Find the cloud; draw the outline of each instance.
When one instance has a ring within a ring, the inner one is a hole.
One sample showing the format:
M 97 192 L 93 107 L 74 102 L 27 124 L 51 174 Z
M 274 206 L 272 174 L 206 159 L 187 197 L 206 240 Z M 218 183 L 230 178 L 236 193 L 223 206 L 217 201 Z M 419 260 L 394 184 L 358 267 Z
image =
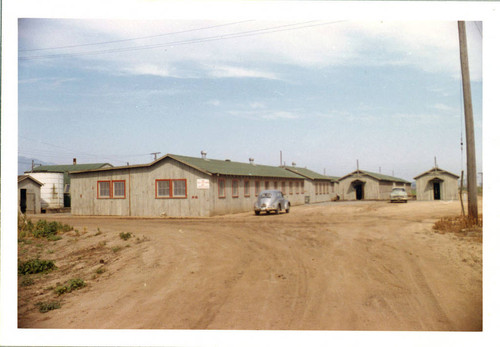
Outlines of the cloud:
M 217 78 L 258 78 L 275 80 L 280 79 L 274 74 L 269 72 L 232 66 L 212 66 L 210 67 L 206 67 L 207 73 L 209 76 Z

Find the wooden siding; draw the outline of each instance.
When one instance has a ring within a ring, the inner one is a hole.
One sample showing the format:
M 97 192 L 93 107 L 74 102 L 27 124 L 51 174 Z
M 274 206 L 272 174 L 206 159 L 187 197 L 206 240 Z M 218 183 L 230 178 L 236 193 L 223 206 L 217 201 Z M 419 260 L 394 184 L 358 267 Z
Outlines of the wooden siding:
M 41 192 L 40 185 L 34 182 L 30 179 L 25 179 L 18 183 L 18 210 L 20 210 L 21 196 L 21 189 L 26 189 L 26 213 L 41 213 Z
M 281 178 L 215 175 L 211 176 L 184 164 L 172 159 L 166 159 L 150 167 L 135 167 L 111 170 L 78 173 L 71 176 L 72 213 L 76 215 L 105 215 L 128 216 L 202 217 L 232 213 L 247 212 L 253 211 L 253 205 L 256 200 L 255 191 L 255 182 L 260 182 L 259 192 L 264 189 L 267 180 L 272 190 L 276 181 L 280 190 L 282 183 L 286 183 L 287 191 L 285 195 L 290 201 L 292 206 L 304 204 L 304 194 L 301 187 L 302 179 L 287 179 Z M 156 180 L 169 180 L 186 180 L 186 197 L 158 198 L 156 194 Z M 125 198 L 98 198 L 97 189 L 97 181 L 125 181 Z M 218 182 L 221 178 L 225 180 L 225 192 L 224 197 L 219 197 L 219 187 Z M 208 189 L 198 189 L 198 180 L 208 180 L 209 184 Z M 244 195 L 244 181 L 249 181 L 250 189 L 250 195 Z M 233 197 L 233 180 L 238 182 L 238 195 Z M 294 188 L 293 194 L 289 194 L 288 187 L 292 181 Z M 296 181 L 299 186 L 299 193 L 296 192 Z
M 416 196 L 417 200 L 423 201 L 427 201 L 434 200 L 434 190 L 433 181 L 436 179 L 440 180 L 440 186 L 441 200 L 456 200 L 459 198 L 458 191 L 458 182 L 457 178 L 451 175 L 444 173 L 436 174 L 432 173 L 421 176 L 416 180 Z

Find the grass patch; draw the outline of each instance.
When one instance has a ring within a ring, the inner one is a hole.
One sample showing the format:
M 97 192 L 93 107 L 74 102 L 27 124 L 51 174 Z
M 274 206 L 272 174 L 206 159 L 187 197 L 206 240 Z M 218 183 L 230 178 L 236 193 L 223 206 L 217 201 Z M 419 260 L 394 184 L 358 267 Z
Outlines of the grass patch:
M 22 287 L 30 286 L 34 284 L 34 280 L 31 277 L 27 276 L 23 276 L 19 284 L 20 284 L 21 288 Z
M 115 253 L 121 250 L 123 248 L 119 246 L 116 246 L 112 248 L 112 251 Z
M 35 259 L 31 259 L 24 262 L 20 262 L 18 266 L 18 273 L 23 275 L 47 272 L 51 271 L 56 268 L 55 263 L 51 260 L 42 260 L 37 258 Z
M 86 284 L 82 279 L 76 278 L 78 279 L 71 279 L 61 286 L 57 286 L 54 290 L 58 295 L 62 295 L 63 294 L 72 292 L 73 290 L 77 290 L 82 288 L 86 286 Z
M 51 301 L 49 302 L 39 302 L 34 305 L 38 307 L 40 313 L 45 313 L 52 310 L 58 309 L 62 306 L 61 305 L 59 301 Z
M 104 274 L 102 273 L 106 272 L 106 268 L 104 267 L 99 267 L 96 271 L 97 274 Z
M 470 218 L 462 216 L 454 217 L 446 217 L 442 218 L 433 225 L 432 229 L 436 232 L 442 234 L 448 233 L 452 233 L 458 236 L 465 236 L 478 238 L 482 241 L 482 226 L 483 224 L 482 215 L 479 215 L 478 220 L 476 221 Z
M 119 235 L 121 239 L 126 241 L 127 240 L 131 237 L 132 237 L 132 234 L 129 232 L 125 233 L 123 232 L 122 231 Z
M 47 238 L 51 237 L 54 238 L 58 233 L 63 232 L 61 233 L 67 232 L 73 230 L 73 227 L 67 224 L 63 224 L 55 221 L 49 222 L 43 219 L 39 220 L 35 223 L 34 223 L 28 218 L 25 215 L 21 214 L 18 217 L 18 235 L 20 239 L 25 237 L 32 236 L 36 238 Z

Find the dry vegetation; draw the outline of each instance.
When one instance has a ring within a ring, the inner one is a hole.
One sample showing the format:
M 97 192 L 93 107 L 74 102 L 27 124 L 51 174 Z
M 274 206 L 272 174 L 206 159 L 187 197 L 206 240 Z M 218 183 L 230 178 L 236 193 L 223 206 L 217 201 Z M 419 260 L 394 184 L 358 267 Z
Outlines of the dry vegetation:
M 478 242 L 482 242 L 482 230 L 483 222 L 482 215 L 479 216 L 477 221 L 466 216 L 455 216 L 442 218 L 433 225 L 433 230 L 438 233 L 443 234 L 448 233 L 452 233 L 457 236 L 465 238 L 472 241 Z

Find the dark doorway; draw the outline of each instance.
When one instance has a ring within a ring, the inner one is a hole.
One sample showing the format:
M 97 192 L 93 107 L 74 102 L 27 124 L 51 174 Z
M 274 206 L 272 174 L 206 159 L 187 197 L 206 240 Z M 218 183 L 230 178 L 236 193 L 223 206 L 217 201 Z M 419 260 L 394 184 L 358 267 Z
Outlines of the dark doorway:
M 359 184 L 354 187 L 356 192 L 356 200 L 362 200 L 363 198 L 363 185 L 361 184 Z
M 434 200 L 441 200 L 440 187 L 440 182 L 434 182 L 433 185 L 434 196 Z
M 27 190 L 25 189 L 21 189 L 20 192 L 20 209 L 22 214 L 26 213 L 27 203 Z

